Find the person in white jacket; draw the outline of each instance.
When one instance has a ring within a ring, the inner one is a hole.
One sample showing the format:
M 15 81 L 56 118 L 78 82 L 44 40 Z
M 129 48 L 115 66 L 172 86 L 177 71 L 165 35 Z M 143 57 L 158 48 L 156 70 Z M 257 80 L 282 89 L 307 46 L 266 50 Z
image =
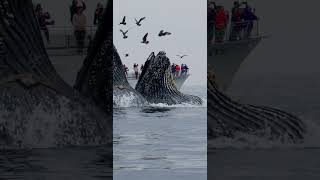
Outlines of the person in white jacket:
M 83 53 L 85 39 L 86 35 L 87 19 L 84 13 L 83 14 L 84 8 L 81 4 L 78 4 L 77 7 L 77 13 L 73 15 L 72 22 L 74 28 L 74 32 L 76 39 L 79 53 Z

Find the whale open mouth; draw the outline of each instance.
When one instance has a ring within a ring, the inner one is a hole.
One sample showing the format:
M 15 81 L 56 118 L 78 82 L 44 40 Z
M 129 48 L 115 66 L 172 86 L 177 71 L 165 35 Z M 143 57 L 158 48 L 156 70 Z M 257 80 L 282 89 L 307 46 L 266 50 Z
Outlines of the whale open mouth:
M 203 104 L 202 99 L 198 97 L 181 93 L 177 88 L 173 79 L 173 76 L 170 67 L 171 63 L 165 52 L 161 51 L 155 56 L 153 52 L 148 58 L 145 64 L 144 69 L 140 77 L 136 86 L 136 90 L 140 93 L 146 98 L 149 103 L 155 104 L 159 104 L 161 103 L 170 105 L 177 104 L 185 103 L 196 104 Z

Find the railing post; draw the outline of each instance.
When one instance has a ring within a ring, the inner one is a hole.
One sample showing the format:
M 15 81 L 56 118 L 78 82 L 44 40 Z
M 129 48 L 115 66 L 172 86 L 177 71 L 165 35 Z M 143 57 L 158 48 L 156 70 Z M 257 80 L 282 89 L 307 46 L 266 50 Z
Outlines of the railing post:
M 257 33 L 256 31 L 258 37 L 259 35 L 259 20 L 256 21 L 257 27 Z

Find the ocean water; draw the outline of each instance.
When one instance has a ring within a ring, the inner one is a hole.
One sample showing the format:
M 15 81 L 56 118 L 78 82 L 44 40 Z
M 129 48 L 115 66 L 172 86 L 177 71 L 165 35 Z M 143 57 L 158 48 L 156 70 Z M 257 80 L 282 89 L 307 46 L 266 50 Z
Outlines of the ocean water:
M 140 109 L 136 108 L 125 108 L 115 109 L 114 122 L 114 143 L 113 156 L 109 147 L 78 147 L 56 148 L 18 149 L 4 150 L 0 145 L 0 180 L 15 179 L 20 180 L 55 180 L 59 179 L 78 180 L 101 180 L 112 179 L 134 179 L 138 180 L 149 179 L 161 180 L 166 179 L 170 180 L 193 179 L 205 180 L 207 176 L 207 139 L 206 132 L 207 116 L 206 106 L 196 106 L 186 105 L 176 106 L 154 105 L 149 107 Z M 57 71 L 68 84 L 73 85 L 76 75 L 82 64 L 84 56 L 63 56 L 63 52 L 61 56 L 52 56 L 51 60 Z M 185 86 L 182 90 L 183 92 L 199 96 L 206 100 L 206 86 Z
M 172 180 L 207 180 L 207 111 L 206 105 L 202 106 L 183 105 L 173 106 L 163 105 L 153 105 L 143 108 L 130 108 L 130 107 L 114 109 L 114 117 L 113 121 L 114 129 L 114 180 L 127 180 L 129 176 L 133 180 L 161 180 L 165 179 Z M 191 86 L 186 84 L 181 91 L 187 93 L 197 95 L 206 100 L 206 86 Z
M 261 73 L 241 74 L 235 80 L 228 93 L 232 97 L 242 102 L 260 105 L 270 106 L 282 109 L 292 113 L 301 118 L 307 124 L 307 132 L 305 140 L 302 144 L 285 144 L 278 142 L 271 142 L 262 138 L 258 138 L 244 135 L 233 139 L 222 138 L 208 142 L 209 151 L 208 156 L 208 179 L 225 180 L 300 180 L 304 179 L 309 180 L 316 180 L 320 179 L 320 121 L 319 117 L 320 113 L 320 97 L 319 99 L 320 81 L 316 78 L 320 75 L 317 71 L 312 73 L 308 72 L 294 73 L 283 72 L 281 73 Z
M 5 150 L 0 150 L 0 180 L 7 180 L 13 179 L 17 180 L 58 180 L 62 179 L 75 180 L 101 180 L 112 180 L 112 155 L 110 158 L 110 148 L 102 147 L 78 147 L 74 148 L 57 148 L 35 149 Z

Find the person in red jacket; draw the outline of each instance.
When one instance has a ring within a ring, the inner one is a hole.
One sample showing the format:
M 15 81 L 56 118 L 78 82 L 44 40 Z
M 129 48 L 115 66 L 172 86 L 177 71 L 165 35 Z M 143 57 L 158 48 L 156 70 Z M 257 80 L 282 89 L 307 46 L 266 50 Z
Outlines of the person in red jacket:
M 179 77 L 181 69 L 182 68 L 178 65 L 176 65 L 176 77 Z
M 215 33 L 216 39 L 215 37 L 215 42 L 219 43 L 223 42 L 225 34 L 225 32 L 228 22 L 228 13 L 225 11 L 223 6 L 219 6 L 217 12 L 215 22 L 215 29 L 216 29 Z

